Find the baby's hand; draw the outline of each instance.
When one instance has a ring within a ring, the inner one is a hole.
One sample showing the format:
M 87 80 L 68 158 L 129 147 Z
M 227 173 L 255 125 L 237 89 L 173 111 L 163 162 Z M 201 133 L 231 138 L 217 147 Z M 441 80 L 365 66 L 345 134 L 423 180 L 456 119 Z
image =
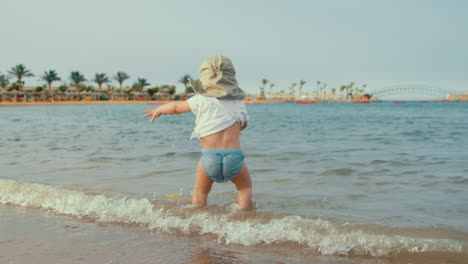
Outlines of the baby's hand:
M 160 114 L 155 110 L 157 109 L 147 109 L 143 112 L 147 113 L 143 116 L 146 117 L 151 116 L 150 122 L 153 122 L 156 118 L 160 116 Z

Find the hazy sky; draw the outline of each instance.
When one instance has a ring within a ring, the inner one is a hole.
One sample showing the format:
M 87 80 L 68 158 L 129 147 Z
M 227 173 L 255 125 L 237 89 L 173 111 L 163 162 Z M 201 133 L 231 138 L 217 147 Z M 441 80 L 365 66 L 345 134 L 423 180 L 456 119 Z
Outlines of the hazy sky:
M 257 92 L 263 77 L 276 84 L 276 90 L 287 90 L 291 83 L 306 80 L 305 90 L 315 88 L 317 80 L 328 83 L 329 88 L 353 81 L 360 85 L 365 83 L 370 89 L 405 83 L 434 85 L 468 92 L 468 1 L 446 0 L 388 0 L 296 1 L 254 0 L 218 1 L 204 0 L 191 1 L 129 0 L 82 0 L 78 1 L 60 0 L 1 0 L 0 28 L 0 72 L 5 73 L 16 64 L 25 64 L 37 77 L 26 79 L 26 85 L 39 84 L 38 77 L 46 70 L 54 68 L 67 83 L 70 71 L 79 70 L 90 80 L 97 71 L 113 75 L 121 69 L 132 76 L 129 86 L 139 77 L 146 78 L 152 85 L 175 84 L 180 77 L 187 73 L 194 77 L 198 77 L 198 69 L 203 59 L 210 55 L 221 54 L 230 57 L 236 67 L 239 84 L 248 92 Z M 178 91 L 182 91 L 182 85 L 178 84 Z

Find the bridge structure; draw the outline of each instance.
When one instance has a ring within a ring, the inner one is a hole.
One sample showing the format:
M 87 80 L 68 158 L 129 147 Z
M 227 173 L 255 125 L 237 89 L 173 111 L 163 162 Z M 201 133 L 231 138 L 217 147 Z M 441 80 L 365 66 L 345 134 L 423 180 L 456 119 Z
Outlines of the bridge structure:
M 377 99 L 393 98 L 397 97 L 401 98 L 403 97 L 410 98 L 430 97 L 433 98 L 445 98 L 451 93 L 455 93 L 456 91 L 441 87 L 437 86 L 424 85 L 412 84 L 402 84 L 400 85 L 387 86 L 379 89 L 375 89 L 369 92 Z

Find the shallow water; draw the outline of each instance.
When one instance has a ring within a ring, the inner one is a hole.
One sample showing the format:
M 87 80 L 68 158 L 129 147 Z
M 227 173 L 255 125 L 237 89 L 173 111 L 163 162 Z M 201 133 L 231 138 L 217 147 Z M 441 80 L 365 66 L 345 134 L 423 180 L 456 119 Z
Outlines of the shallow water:
M 376 103 L 367 105 L 335 104 L 299 105 L 277 104 L 249 105 L 250 121 L 242 136 L 243 147 L 254 184 L 254 196 L 257 206 L 256 212 L 244 215 L 235 211 L 235 194 L 233 184 L 215 184 L 209 200 L 211 207 L 201 210 L 188 207 L 186 199 L 166 199 L 166 193 L 190 196 L 194 179 L 194 170 L 199 158 L 199 142 L 188 140 L 193 129 L 194 115 L 163 116 L 152 125 L 143 116 L 144 105 L 35 107 L 0 108 L 0 203 L 28 207 L 41 208 L 61 214 L 102 223 L 117 222 L 124 225 L 136 225 L 148 230 L 177 231 L 192 236 L 209 234 L 220 245 L 260 246 L 281 243 L 294 243 L 305 247 L 317 256 L 324 255 L 388 256 L 400 252 L 467 252 L 468 186 L 468 103 L 408 103 L 404 104 Z

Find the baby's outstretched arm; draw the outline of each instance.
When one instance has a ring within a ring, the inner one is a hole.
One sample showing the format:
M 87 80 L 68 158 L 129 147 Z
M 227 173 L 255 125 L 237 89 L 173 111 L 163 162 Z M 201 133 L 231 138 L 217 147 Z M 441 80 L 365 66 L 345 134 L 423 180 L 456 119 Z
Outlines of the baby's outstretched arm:
M 155 109 L 147 109 L 144 111 L 145 113 L 144 117 L 148 117 L 151 116 L 150 122 L 152 122 L 158 117 L 163 114 L 179 114 L 189 112 L 191 111 L 189 104 L 185 101 L 181 101 L 179 102 L 173 102 L 165 104 Z

